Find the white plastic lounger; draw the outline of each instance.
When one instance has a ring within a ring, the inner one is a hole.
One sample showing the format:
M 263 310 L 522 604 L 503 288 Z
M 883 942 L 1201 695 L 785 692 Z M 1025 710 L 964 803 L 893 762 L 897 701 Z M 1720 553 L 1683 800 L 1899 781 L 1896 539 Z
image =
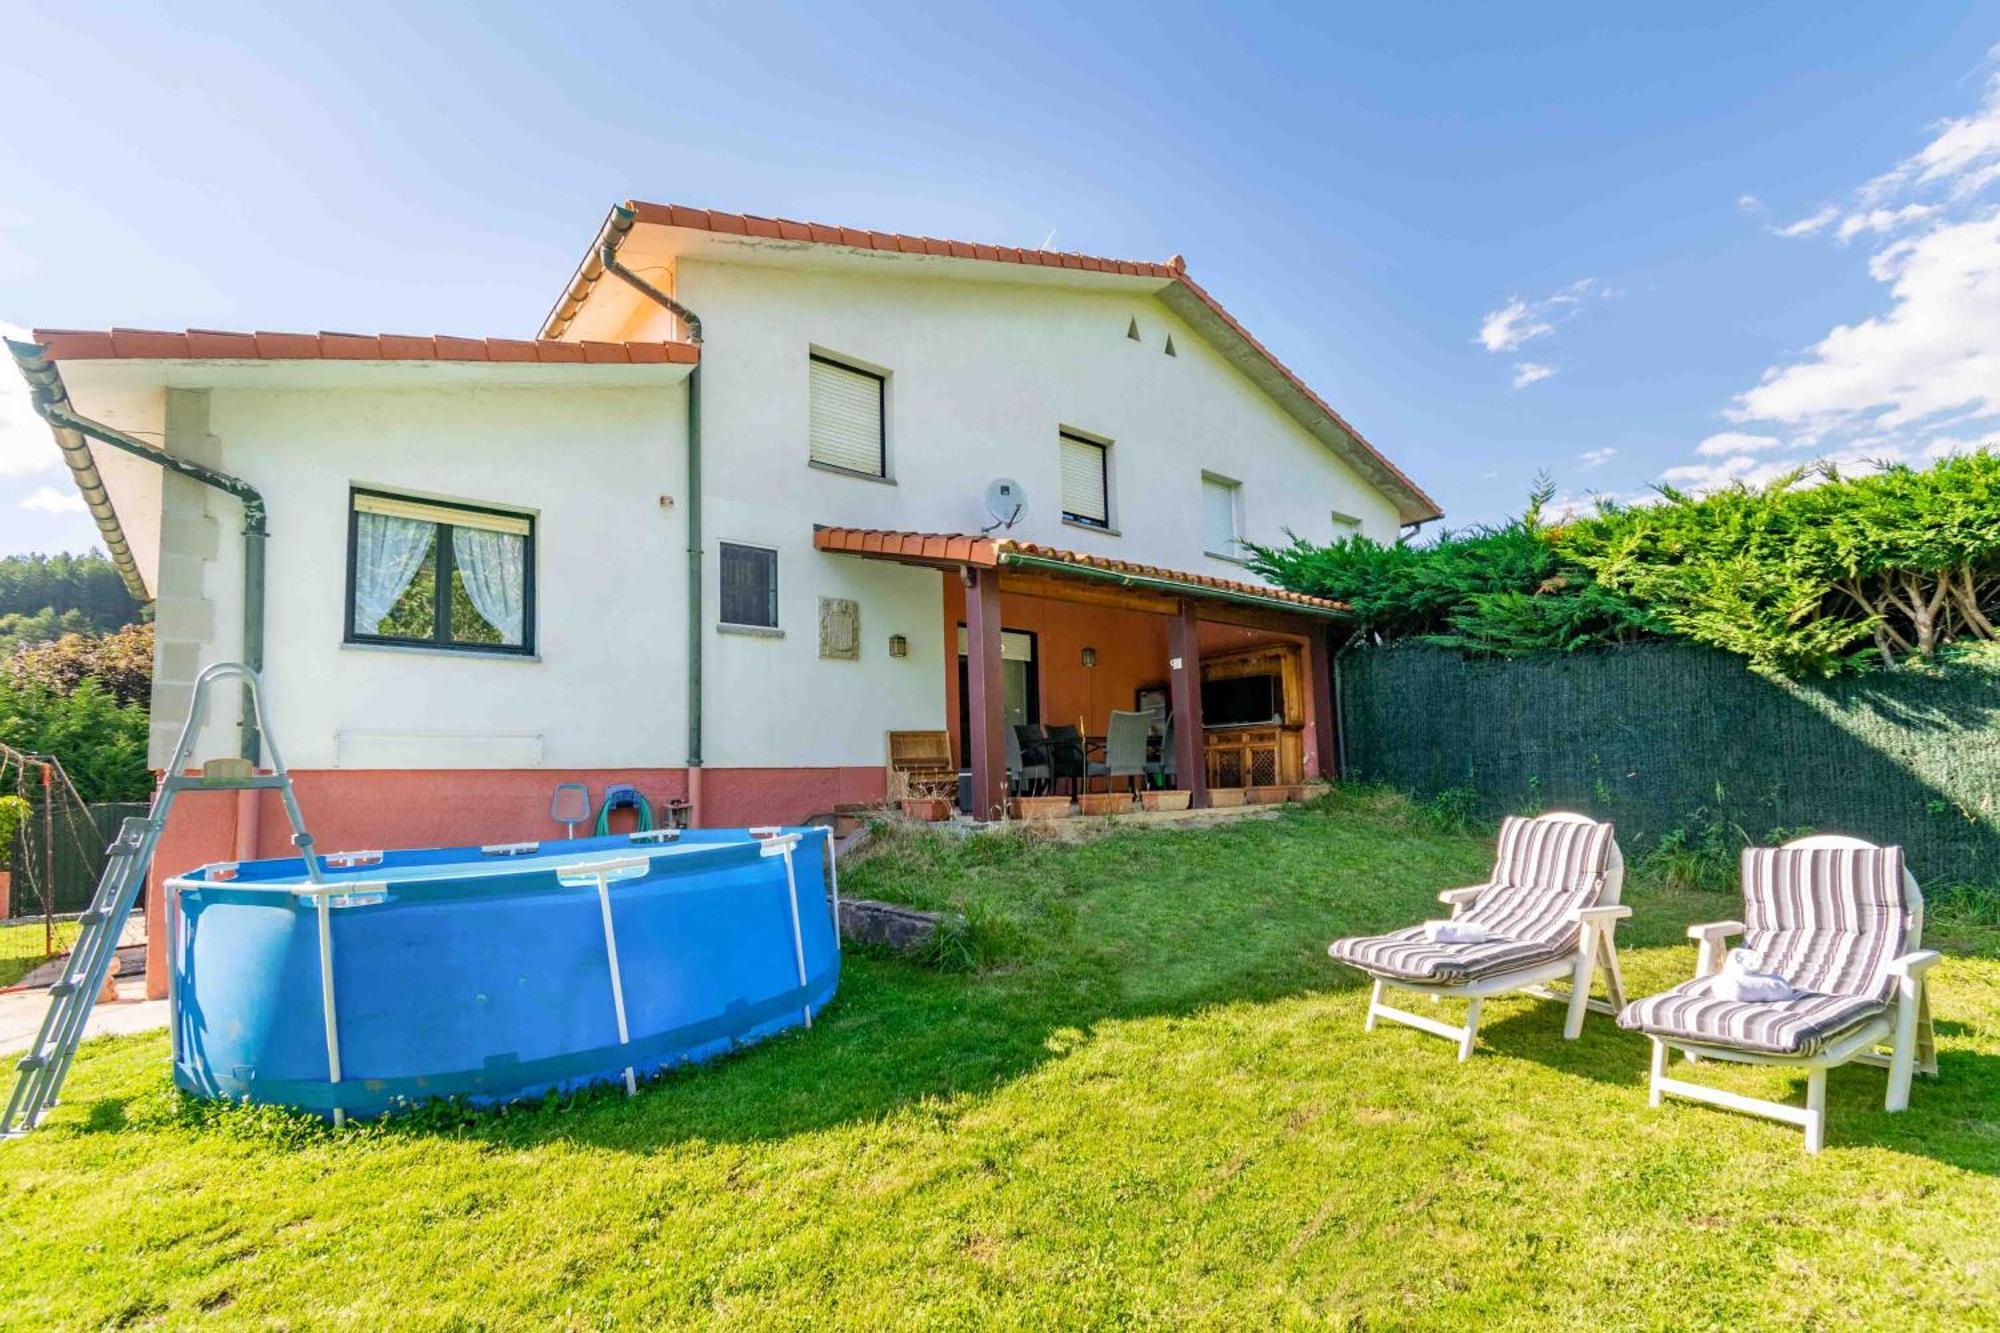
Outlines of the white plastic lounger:
M 1502 822 L 1496 866 L 1486 884 L 1443 891 L 1438 898 L 1452 908 L 1451 921 L 1478 929 L 1485 937 L 1473 943 L 1433 940 L 1423 925 L 1381 935 L 1339 939 L 1328 947 L 1330 956 L 1370 974 L 1373 984 L 1364 1029 L 1371 1032 L 1383 1017 L 1458 1042 L 1461 1062 L 1472 1055 L 1484 998 L 1515 991 L 1568 1002 L 1565 1039 L 1579 1037 L 1586 1008 L 1614 1015 L 1625 1004 L 1613 937 L 1616 922 L 1632 913 L 1619 903 L 1625 866 L 1611 826 L 1574 813 L 1553 813 L 1531 819 L 1511 817 Z M 1468 1000 L 1465 1024 L 1461 1028 L 1383 1003 L 1387 989 Z M 1592 979 L 1601 966 L 1610 1002 L 1590 999 Z M 1549 990 L 1548 983 L 1568 978 L 1568 994 Z
M 1656 1108 L 1667 1094 L 1802 1126 L 1807 1153 L 1819 1153 L 1824 1142 L 1826 1070 L 1853 1061 L 1888 1068 L 1885 1110 L 1906 1110 L 1913 1072 L 1938 1073 L 1924 975 L 1941 955 L 1920 947 L 1924 901 L 1899 847 L 1881 847 L 1850 837 L 1822 836 L 1799 839 L 1780 848 L 1746 848 L 1741 859 L 1745 919 L 1692 926 L 1687 935 L 1700 943 L 1696 979 L 1634 1003 L 1619 1014 L 1619 1026 L 1647 1033 L 1653 1043 L 1649 1103 Z M 1666 1067 L 1674 1048 L 1690 1057 L 1793 1067 L 1808 1073 L 1805 1107 L 1745 1096 L 1668 1076 Z M 1741 933 L 1764 970 L 1782 977 L 1796 993 L 1790 1000 L 1756 1002 L 1717 997 L 1712 992 L 1730 937 Z

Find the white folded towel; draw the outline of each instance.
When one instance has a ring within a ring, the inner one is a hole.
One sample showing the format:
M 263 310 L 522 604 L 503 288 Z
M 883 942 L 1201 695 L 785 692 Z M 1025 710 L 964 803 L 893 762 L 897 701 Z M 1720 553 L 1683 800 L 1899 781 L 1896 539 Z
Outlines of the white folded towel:
M 1456 920 L 1433 920 L 1424 922 L 1425 940 L 1442 943 L 1480 943 L 1492 938 L 1484 928 L 1474 923 Z
M 1709 993 L 1714 998 L 1753 1003 L 1783 1002 L 1797 997 L 1794 990 L 1781 976 L 1755 970 L 1762 959 L 1746 948 L 1730 949 L 1721 971 L 1712 977 Z

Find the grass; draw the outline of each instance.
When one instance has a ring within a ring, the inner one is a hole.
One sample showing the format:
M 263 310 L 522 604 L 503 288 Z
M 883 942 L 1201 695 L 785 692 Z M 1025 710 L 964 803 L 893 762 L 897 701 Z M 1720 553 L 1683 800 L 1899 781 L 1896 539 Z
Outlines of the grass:
M 1881 1113 L 1882 1072 L 1854 1067 L 1831 1075 L 1829 1150 L 1809 1160 L 1795 1130 L 1700 1107 L 1646 1108 L 1644 1043 L 1594 1015 L 1581 1042 L 1561 1042 L 1559 1005 L 1493 1001 L 1476 1059 L 1460 1066 L 1447 1043 L 1404 1029 L 1360 1033 L 1364 991 L 1322 953 L 1328 937 L 1427 917 L 1437 887 L 1475 881 L 1490 855 L 1485 835 L 1452 833 L 1387 798 L 1347 796 L 1275 820 L 1188 833 L 1123 833 L 1072 847 L 1009 839 L 898 838 L 846 877 L 846 891 L 961 910 L 969 928 L 933 965 L 851 954 L 839 997 L 815 1029 L 649 1087 L 476 1116 L 445 1108 L 340 1134 L 277 1112 L 184 1105 L 166 1084 L 163 1036 L 91 1044 L 48 1128 L 0 1149 L 0 1319 L 19 1327 L 224 1323 L 357 1327 L 1186 1324 L 1381 1327 L 1991 1327 L 2000 1248 L 2000 933 L 1967 917 L 1933 933 L 1953 955 L 1934 972 L 1943 1080 L 1919 1082 L 1909 1113 Z M 1644 992 L 1689 973 L 1684 924 L 1733 914 L 1728 897 L 1638 884 L 1625 954 L 1629 984 Z M 1707 1071 L 1743 1090 L 1797 1091 L 1781 1072 Z
M 0 987 L 11 986 L 48 958 L 66 951 L 74 941 L 80 928 L 74 919 L 55 922 L 56 951 L 52 955 L 47 948 L 46 922 L 36 919 L 25 923 L 0 925 Z

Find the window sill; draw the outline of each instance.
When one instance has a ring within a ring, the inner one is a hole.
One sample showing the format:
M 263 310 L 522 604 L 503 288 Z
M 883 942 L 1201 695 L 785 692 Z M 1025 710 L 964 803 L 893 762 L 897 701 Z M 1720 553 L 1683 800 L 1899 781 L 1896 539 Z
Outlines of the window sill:
M 401 644 L 360 642 L 345 640 L 340 645 L 341 651 L 371 652 L 493 662 L 540 663 L 542 659 L 539 652 L 532 653 L 498 650 L 485 650 L 471 647 L 448 648 L 422 644 Z
M 715 631 L 719 634 L 771 639 L 781 639 L 785 637 L 785 632 L 782 628 L 774 626 L 760 626 L 718 622 L 715 626 Z
M 1249 563 L 1247 559 L 1239 555 L 1228 554 L 1212 550 L 1205 550 L 1204 554 L 1209 558 L 1219 560 L 1242 567 L 1247 567 Z
M 862 472 L 844 468 L 809 458 L 807 462 L 808 467 L 831 475 L 893 486 L 897 484 L 893 477 Z
M 1122 535 L 1119 529 L 1106 525 L 1102 525 L 1064 515 L 1061 521 L 1065 525 L 1085 531 L 1108 536 L 1116 537 Z

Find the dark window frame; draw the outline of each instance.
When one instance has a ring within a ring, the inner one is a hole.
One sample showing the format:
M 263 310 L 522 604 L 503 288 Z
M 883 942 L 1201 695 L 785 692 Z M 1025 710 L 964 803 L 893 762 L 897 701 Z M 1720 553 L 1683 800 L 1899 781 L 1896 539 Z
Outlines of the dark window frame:
M 1100 487 L 1104 505 L 1104 516 L 1100 519 L 1064 510 L 1061 517 L 1069 522 L 1105 531 L 1111 530 L 1111 495 L 1109 483 L 1109 456 L 1111 445 L 1069 429 L 1059 429 L 1059 444 L 1064 441 L 1090 446 L 1097 449 L 1100 469 Z
M 351 486 L 349 490 L 342 642 L 346 644 L 408 648 L 476 654 L 533 657 L 537 651 L 537 554 L 539 525 L 535 515 L 522 511 L 411 495 L 369 487 Z M 354 630 L 354 607 L 358 554 L 358 497 L 365 496 L 526 521 L 529 529 L 524 546 L 522 643 L 518 645 L 460 642 L 451 638 L 451 576 L 456 566 L 449 535 L 452 525 L 439 523 L 433 549 L 434 600 L 433 633 L 430 639 L 359 633 Z
M 717 567 L 718 571 L 717 608 L 717 625 L 748 629 L 773 630 L 782 628 L 779 600 L 779 548 L 751 542 L 723 540 L 718 543 Z M 768 591 L 771 619 L 768 624 L 727 618 L 724 613 L 727 587 L 723 571 L 726 554 L 731 549 L 767 553 L 770 558 Z
M 811 466 L 838 474 L 881 480 L 888 480 L 886 387 L 887 375 L 862 366 L 814 351 L 809 351 L 809 361 L 825 364 L 834 368 L 867 377 L 875 381 L 878 400 L 877 467 L 873 472 L 849 468 L 810 457 L 810 446 L 808 460 Z

